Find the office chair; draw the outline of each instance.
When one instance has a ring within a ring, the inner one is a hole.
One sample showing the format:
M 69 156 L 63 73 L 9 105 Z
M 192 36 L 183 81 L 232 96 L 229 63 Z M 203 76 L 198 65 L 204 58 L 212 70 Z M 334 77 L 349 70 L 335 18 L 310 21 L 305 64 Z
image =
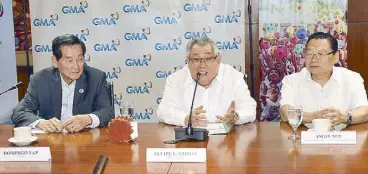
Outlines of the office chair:
M 113 107 L 114 108 L 114 87 L 113 82 L 108 82 L 107 85 L 109 96 L 110 102 Z M 115 108 L 114 110 L 113 108 L 114 116 L 115 114 Z

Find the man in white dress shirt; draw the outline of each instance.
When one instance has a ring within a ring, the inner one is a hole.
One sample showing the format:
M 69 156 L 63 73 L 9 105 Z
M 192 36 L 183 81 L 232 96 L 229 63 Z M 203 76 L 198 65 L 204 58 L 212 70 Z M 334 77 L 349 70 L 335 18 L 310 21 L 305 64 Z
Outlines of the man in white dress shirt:
M 199 84 L 197 88 L 192 115 L 192 122 L 193 126 L 206 126 L 210 122 L 223 122 L 235 124 L 242 124 L 254 121 L 256 116 L 256 103 L 250 95 L 247 85 L 243 79 L 244 75 L 229 65 L 221 63 L 221 56 L 215 43 L 210 38 L 198 38 L 191 40 L 188 44 L 186 49 L 187 55 L 186 59 L 188 63 L 184 68 L 169 76 L 167 79 L 162 99 L 157 111 L 157 115 L 160 122 L 164 122 L 172 125 L 185 126 L 188 122 L 191 104 L 195 86 L 196 73 L 200 73 Z
M 318 32 L 311 35 L 307 41 L 305 57 L 306 57 L 306 67 L 299 72 L 285 77 L 282 82 L 281 98 L 281 117 L 282 121 L 287 121 L 287 109 L 289 106 L 296 107 L 302 107 L 304 114 L 303 123 L 310 123 L 313 119 L 320 118 L 327 118 L 331 120 L 333 125 L 345 125 L 362 123 L 368 121 L 368 105 L 366 92 L 362 78 L 360 74 L 341 67 L 333 67 L 339 61 L 338 46 L 337 40 L 329 34 Z

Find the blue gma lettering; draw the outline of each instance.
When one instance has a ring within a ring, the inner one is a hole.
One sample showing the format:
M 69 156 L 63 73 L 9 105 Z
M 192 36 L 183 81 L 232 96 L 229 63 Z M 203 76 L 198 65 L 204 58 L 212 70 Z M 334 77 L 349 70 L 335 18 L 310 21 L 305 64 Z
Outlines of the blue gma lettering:
M 178 24 L 178 22 L 176 18 L 174 17 L 155 17 L 154 20 L 155 24 Z
M 149 113 L 134 113 L 131 117 L 131 119 L 136 120 L 141 120 L 152 119 L 149 117 L 151 117 Z
M 96 25 L 116 25 L 116 23 L 115 19 L 111 17 L 112 18 L 94 18 L 92 21 L 93 24 Z
M 62 8 L 62 12 L 65 14 L 74 14 L 85 13 L 85 10 L 83 6 L 63 6 Z
M 143 59 L 126 59 L 125 64 L 127 66 L 149 66 L 149 60 Z
M 52 52 L 51 46 L 49 45 L 35 45 L 34 51 L 35 50 L 37 52 Z
M 193 3 L 186 3 L 184 6 L 184 11 L 208 11 L 206 4 L 202 3 L 203 4 Z
M 127 5 L 123 6 L 123 11 L 126 13 L 134 13 L 147 12 L 147 10 L 144 5 Z
M 87 38 L 85 34 L 81 33 L 82 34 L 73 34 L 81 40 L 81 41 L 86 42 L 87 40 Z
M 34 20 L 33 21 L 33 25 L 36 26 L 56 26 L 56 22 L 55 19 L 36 19 Z
M 216 44 L 218 48 L 218 49 L 223 50 L 235 49 L 239 49 L 238 46 L 239 45 L 235 42 L 216 42 Z
M 118 104 L 119 106 L 119 104 L 122 100 L 122 93 L 117 93 L 119 94 L 114 94 L 114 104 Z
M 120 101 L 119 99 L 115 97 L 114 100 L 114 104 L 115 104 L 119 105 Z
M 109 79 L 118 79 L 118 76 L 116 72 L 106 72 L 106 78 Z
M 170 71 L 157 71 L 156 73 L 156 77 L 159 78 L 166 78 L 173 73 Z
M 112 43 L 113 44 L 95 44 L 94 46 L 94 50 L 99 52 L 102 51 L 117 51 L 116 45 Z
M 148 40 L 146 33 L 125 33 L 124 38 L 126 38 L 124 39 L 128 41 L 133 40 Z
M 208 37 L 206 33 L 204 32 L 187 32 L 184 34 L 184 38 L 190 40 L 195 38 L 199 38 Z
M 149 93 L 148 87 L 144 86 L 129 86 L 126 88 L 126 92 L 129 94 L 142 94 Z
M 162 99 L 162 97 L 158 97 L 156 101 L 157 104 L 160 104 Z
M 158 51 L 168 51 L 175 50 L 179 50 L 178 47 L 179 46 L 175 43 L 159 43 L 155 44 L 155 49 Z
M 227 15 L 216 15 L 214 19 L 215 23 L 238 23 L 238 17 L 234 15 L 233 16 Z

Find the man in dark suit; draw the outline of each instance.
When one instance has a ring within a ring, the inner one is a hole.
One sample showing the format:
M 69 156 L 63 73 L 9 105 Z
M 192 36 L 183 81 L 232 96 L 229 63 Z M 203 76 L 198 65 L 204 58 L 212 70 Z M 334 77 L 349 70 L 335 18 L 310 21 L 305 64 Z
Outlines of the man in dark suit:
M 112 104 L 110 102 L 105 73 L 97 69 L 85 65 L 84 58 L 86 48 L 83 42 L 73 35 L 63 35 L 55 38 L 52 43 L 52 49 L 53 53 L 52 60 L 53 67 L 46 68 L 32 75 L 26 95 L 14 110 L 12 117 L 12 122 L 17 126 L 29 126 L 41 129 L 48 132 L 56 132 L 64 129 L 71 133 L 78 132 L 85 128 L 92 128 L 100 126 L 106 126 L 110 120 L 114 117 Z

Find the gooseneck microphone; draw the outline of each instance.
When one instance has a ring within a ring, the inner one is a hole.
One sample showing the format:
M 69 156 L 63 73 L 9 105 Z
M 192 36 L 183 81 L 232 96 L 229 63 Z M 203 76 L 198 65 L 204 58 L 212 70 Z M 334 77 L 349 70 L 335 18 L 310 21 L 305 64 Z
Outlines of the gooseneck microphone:
M 194 93 L 193 92 L 192 102 L 191 104 L 189 117 L 188 124 L 186 130 L 186 135 L 193 135 L 192 119 L 190 118 L 192 118 L 192 114 L 194 102 L 195 97 L 196 93 L 196 91 L 199 81 L 201 73 L 199 71 L 196 75 Z
M 23 83 L 22 82 L 18 82 L 18 83 L 14 85 L 5 91 L 1 92 L 0 95 L 4 94 L 8 92 L 18 88 L 18 87 L 23 86 Z
M 196 82 L 193 95 L 190 111 L 188 122 L 188 124 L 186 128 L 180 128 L 182 127 L 176 128 L 174 129 L 175 133 L 175 140 L 171 141 L 166 141 L 166 143 L 175 143 L 179 141 L 201 141 L 205 140 L 208 136 L 208 130 L 201 128 L 193 128 L 192 123 L 192 113 L 196 91 L 199 81 L 201 73 L 197 73 L 195 81 Z

